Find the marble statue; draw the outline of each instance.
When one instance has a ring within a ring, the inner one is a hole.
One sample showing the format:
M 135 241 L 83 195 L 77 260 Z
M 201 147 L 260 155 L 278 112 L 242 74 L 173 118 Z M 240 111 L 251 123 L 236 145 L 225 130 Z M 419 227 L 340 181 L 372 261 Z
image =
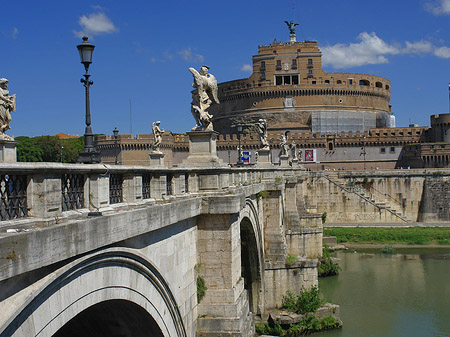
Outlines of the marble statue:
M 204 65 L 200 68 L 200 72 L 191 67 L 189 69 L 194 78 L 194 83 L 191 85 L 195 88 L 192 94 L 191 110 L 197 125 L 191 130 L 200 130 L 213 131 L 213 125 L 211 120 L 213 116 L 209 114 L 207 110 L 213 102 L 219 104 L 217 81 L 213 75 L 208 73 L 209 67 Z
M 9 123 L 12 121 L 11 112 L 15 112 L 16 106 L 16 95 L 14 94 L 10 96 L 8 88 L 8 83 L 9 81 L 5 78 L 1 78 L 0 81 L 0 135 L 4 137 L 6 136 L 5 133 L 10 128 Z
M 287 25 L 290 31 L 290 32 L 291 35 L 295 35 L 295 26 L 300 25 L 293 22 L 295 21 L 289 21 L 291 22 L 285 21 L 284 21 Z
M 289 156 L 289 145 L 287 143 L 287 136 L 285 135 L 281 135 L 280 140 L 280 145 L 281 151 L 280 156 Z
M 294 140 L 292 140 L 291 146 L 291 150 L 292 158 L 293 160 L 297 160 L 298 161 L 297 153 L 296 148 L 296 144 Z
M 152 123 L 152 128 L 154 140 L 153 149 L 153 151 L 160 152 L 160 146 L 162 139 L 162 135 L 165 131 L 164 129 L 160 129 L 159 124 L 160 126 L 160 121 L 157 121 Z
M 269 149 L 269 143 L 267 139 L 267 121 L 264 119 L 259 119 L 259 120 L 256 124 L 256 129 L 260 139 L 262 147 L 261 149 Z

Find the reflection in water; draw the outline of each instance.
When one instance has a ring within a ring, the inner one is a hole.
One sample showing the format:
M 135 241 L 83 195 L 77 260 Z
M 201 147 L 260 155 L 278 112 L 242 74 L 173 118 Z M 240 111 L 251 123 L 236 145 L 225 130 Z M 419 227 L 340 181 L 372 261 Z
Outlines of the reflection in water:
M 342 269 L 341 274 L 337 276 L 320 279 L 321 292 L 326 299 L 341 306 L 341 317 L 345 326 L 340 330 L 323 333 L 322 336 L 387 336 L 391 337 L 400 336 L 450 336 L 450 256 L 447 252 L 439 252 L 423 250 L 419 251 L 406 251 L 400 254 L 386 255 L 372 252 L 368 253 L 338 252 L 337 256 Z

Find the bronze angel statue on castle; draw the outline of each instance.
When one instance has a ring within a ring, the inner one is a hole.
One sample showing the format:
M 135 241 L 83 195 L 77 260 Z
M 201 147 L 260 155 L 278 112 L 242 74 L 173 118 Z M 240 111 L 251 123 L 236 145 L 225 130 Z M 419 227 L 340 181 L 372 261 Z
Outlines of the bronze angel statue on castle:
M 213 125 L 211 120 L 213 116 L 209 114 L 207 110 L 213 102 L 219 104 L 217 81 L 213 75 L 208 73 L 209 67 L 204 65 L 200 67 L 200 72 L 191 67 L 189 69 L 194 78 L 194 82 L 192 85 L 194 88 L 192 95 L 191 111 L 196 121 L 196 126 L 191 130 L 200 130 L 213 131 Z

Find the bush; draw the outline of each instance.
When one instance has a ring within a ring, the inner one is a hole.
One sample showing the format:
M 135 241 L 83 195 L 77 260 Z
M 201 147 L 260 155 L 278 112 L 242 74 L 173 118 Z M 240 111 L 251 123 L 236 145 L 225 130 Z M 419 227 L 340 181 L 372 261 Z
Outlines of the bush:
M 197 300 L 199 304 L 205 295 L 207 288 L 205 284 L 205 280 L 200 276 L 198 276 L 197 279 Z
M 294 312 L 298 314 L 313 313 L 325 302 L 319 297 L 319 288 L 315 286 L 307 290 L 302 286 L 302 291 L 299 295 L 295 296 L 292 292 L 288 291 L 284 297 L 283 295 L 283 301 L 282 306 L 283 308 Z
M 318 267 L 318 275 L 319 277 L 323 277 L 337 275 L 341 269 L 341 268 L 338 264 L 333 262 L 332 258 L 327 245 L 324 245 L 322 258 Z
M 285 264 L 288 266 L 290 266 L 294 264 L 298 259 L 298 256 L 297 255 L 293 255 L 289 254 L 286 258 Z

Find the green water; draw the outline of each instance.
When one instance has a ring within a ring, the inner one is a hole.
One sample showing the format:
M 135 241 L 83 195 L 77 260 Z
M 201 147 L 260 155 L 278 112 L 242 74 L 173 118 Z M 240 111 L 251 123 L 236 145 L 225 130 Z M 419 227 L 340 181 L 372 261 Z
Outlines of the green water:
M 325 337 L 338 336 L 372 336 L 407 337 L 418 336 L 422 337 L 435 336 L 450 336 L 450 250 L 431 250 L 423 249 L 421 250 L 395 250 L 395 255 L 382 255 L 378 251 L 352 252 L 339 252 L 335 255 L 340 259 L 341 273 L 337 276 L 320 279 L 319 283 L 323 297 L 333 303 L 339 304 L 341 309 L 341 317 L 345 326 L 341 329 L 320 334 Z

